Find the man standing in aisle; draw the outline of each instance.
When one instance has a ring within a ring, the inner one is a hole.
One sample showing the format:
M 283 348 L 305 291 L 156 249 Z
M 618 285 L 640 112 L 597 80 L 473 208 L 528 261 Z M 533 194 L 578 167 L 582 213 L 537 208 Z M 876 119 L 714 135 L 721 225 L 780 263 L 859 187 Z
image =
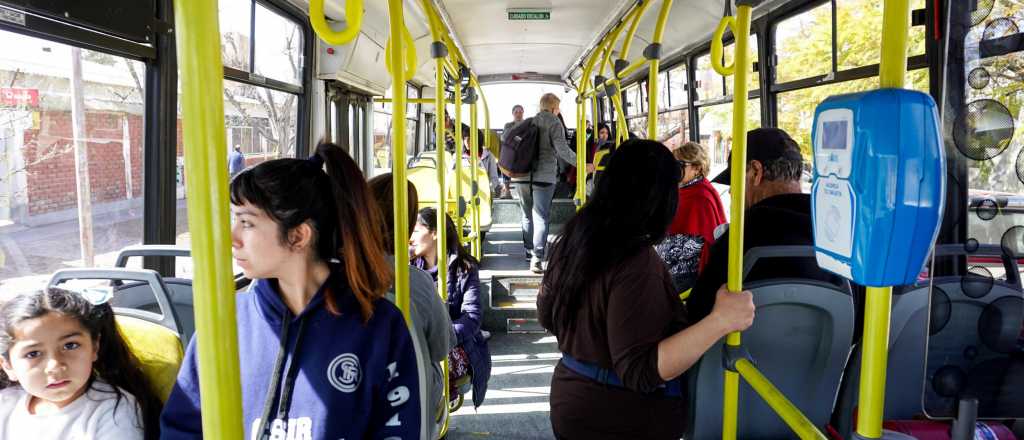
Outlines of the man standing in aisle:
M 560 100 L 554 93 L 546 93 L 540 99 L 540 111 L 531 119 L 539 130 L 537 159 L 529 176 L 516 178 L 515 181 L 522 211 L 522 222 L 523 240 L 527 255 L 530 259 L 530 270 L 535 273 L 543 273 L 551 206 L 557 179 L 557 162 L 559 158 L 568 163 L 576 163 L 576 153 L 569 147 L 565 134 L 565 128 L 558 116 L 560 112 Z
M 505 136 L 513 126 L 523 121 L 524 111 L 523 105 L 515 104 L 512 110 L 513 120 L 505 124 L 502 133 L 501 141 L 503 142 Z M 511 179 L 500 172 L 501 187 L 499 197 L 500 199 L 511 199 L 510 183 Z

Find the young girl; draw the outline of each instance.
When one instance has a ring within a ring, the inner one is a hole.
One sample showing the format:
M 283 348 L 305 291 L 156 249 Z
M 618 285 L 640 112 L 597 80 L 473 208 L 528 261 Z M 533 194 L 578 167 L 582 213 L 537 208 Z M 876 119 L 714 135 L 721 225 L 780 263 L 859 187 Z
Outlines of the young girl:
M 244 170 L 231 181 L 230 192 L 233 213 L 232 242 L 234 259 L 254 284 L 248 292 L 236 295 L 243 420 L 238 420 L 249 439 L 339 439 L 388 438 L 410 440 L 426 437 L 421 418 L 417 360 L 412 338 L 400 311 L 383 297 L 393 282 L 393 273 L 385 259 L 383 218 L 356 163 L 338 145 L 320 144 L 311 159 L 275 159 Z M 162 434 L 169 439 L 198 438 L 202 436 L 197 344 L 204 336 L 198 333 L 191 341 L 176 384 L 161 417 Z
M 0 310 L 0 362 L 4 370 L 0 378 L 0 438 L 79 439 L 101 439 L 126 440 L 159 438 L 160 401 L 117 328 L 111 307 L 106 303 L 95 305 L 76 293 L 54 288 L 16 297 L 5 303 Z
M 455 225 L 446 214 L 446 245 L 448 270 L 447 287 L 447 301 L 448 311 L 457 340 L 455 352 L 461 348 L 468 357 L 472 373 L 473 399 L 475 408 L 483 403 L 491 370 L 491 360 L 486 340 L 481 331 L 482 313 L 483 309 L 480 302 L 479 262 L 459 243 Z M 410 240 L 413 256 L 413 265 L 427 271 L 437 282 L 437 266 L 440 260 L 437 251 L 436 237 L 438 222 L 436 209 L 428 207 L 419 211 Z

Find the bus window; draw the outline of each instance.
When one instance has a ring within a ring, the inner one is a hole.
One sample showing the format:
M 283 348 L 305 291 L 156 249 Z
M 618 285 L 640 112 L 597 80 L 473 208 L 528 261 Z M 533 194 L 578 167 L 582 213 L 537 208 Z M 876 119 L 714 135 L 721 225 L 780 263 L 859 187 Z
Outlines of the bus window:
M 774 36 L 777 61 L 775 79 L 775 83 L 784 83 L 803 78 L 826 74 L 832 71 L 832 44 L 831 3 L 825 3 L 819 6 L 779 22 L 774 29 Z M 878 44 L 877 34 L 875 34 L 874 44 Z
M 748 67 L 748 92 L 757 91 L 760 87 L 760 75 L 759 71 L 753 69 L 754 64 L 758 62 L 759 58 L 758 51 L 758 39 L 756 34 L 751 34 L 749 38 L 748 46 L 750 57 L 750 64 Z M 735 44 L 731 43 L 724 47 L 724 65 L 733 64 Z M 733 95 L 733 80 L 731 78 L 724 78 L 725 81 L 726 95 Z
M 732 125 L 733 103 L 717 104 L 698 108 L 700 143 L 706 147 L 711 164 L 711 175 L 715 176 L 717 172 L 725 167 L 732 142 Z M 747 128 L 752 129 L 760 127 L 760 99 L 752 99 L 748 101 L 746 118 Z
M 44 287 L 53 271 L 69 267 L 112 266 L 117 253 L 122 247 L 143 243 L 143 154 L 145 134 L 144 111 L 146 67 L 144 63 L 0 30 L 0 43 L 5 49 L 0 55 L 0 80 L 3 84 L 0 108 L 0 291 L 7 294 Z M 74 80 L 84 85 L 81 90 L 84 109 L 81 145 L 76 146 L 73 125 L 71 85 Z M 77 81 L 72 72 L 73 58 L 82 66 Z
M 839 71 L 879 63 L 881 47 L 878 43 L 878 35 L 881 35 L 883 15 L 882 10 L 883 0 L 836 0 L 837 36 L 837 63 Z M 910 27 L 907 56 L 923 55 L 925 51 L 925 26 L 914 26 Z M 925 9 L 925 0 L 910 0 L 911 10 Z

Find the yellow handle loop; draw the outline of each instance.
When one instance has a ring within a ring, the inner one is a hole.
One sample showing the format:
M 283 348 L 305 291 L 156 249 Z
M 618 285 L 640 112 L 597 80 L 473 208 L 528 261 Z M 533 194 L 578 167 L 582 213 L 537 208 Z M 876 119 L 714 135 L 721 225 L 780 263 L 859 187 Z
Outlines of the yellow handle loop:
M 729 76 L 734 74 L 735 68 L 735 61 L 728 65 L 723 65 L 723 53 L 724 49 L 722 39 L 727 28 L 735 28 L 735 18 L 732 16 L 724 16 L 721 20 L 712 37 L 711 52 L 711 58 L 712 68 L 719 74 L 723 76 Z
M 403 77 L 407 79 L 412 79 L 415 75 L 417 68 L 417 54 L 413 39 L 407 27 L 402 25 L 403 53 L 403 63 L 404 72 Z M 393 72 L 391 62 L 391 37 L 389 36 L 385 49 L 385 57 L 386 67 L 389 72 Z
M 324 12 L 324 0 L 310 0 L 309 13 L 311 24 L 316 34 L 324 41 L 332 45 L 343 45 L 353 40 L 358 34 L 361 28 L 363 16 L 363 0 L 346 0 L 345 11 L 345 18 L 348 26 L 342 31 L 338 32 L 334 31 L 328 26 Z

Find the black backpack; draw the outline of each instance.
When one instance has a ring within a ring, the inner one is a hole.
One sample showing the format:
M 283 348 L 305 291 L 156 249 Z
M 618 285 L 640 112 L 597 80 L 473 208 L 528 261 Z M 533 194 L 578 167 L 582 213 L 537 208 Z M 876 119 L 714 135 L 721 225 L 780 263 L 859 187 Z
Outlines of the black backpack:
M 538 156 L 540 130 L 533 122 L 533 118 L 528 118 L 511 128 L 505 136 L 501 146 L 498 166 L 503 174 L 513 178 L 528 176 L 532 171 Z

